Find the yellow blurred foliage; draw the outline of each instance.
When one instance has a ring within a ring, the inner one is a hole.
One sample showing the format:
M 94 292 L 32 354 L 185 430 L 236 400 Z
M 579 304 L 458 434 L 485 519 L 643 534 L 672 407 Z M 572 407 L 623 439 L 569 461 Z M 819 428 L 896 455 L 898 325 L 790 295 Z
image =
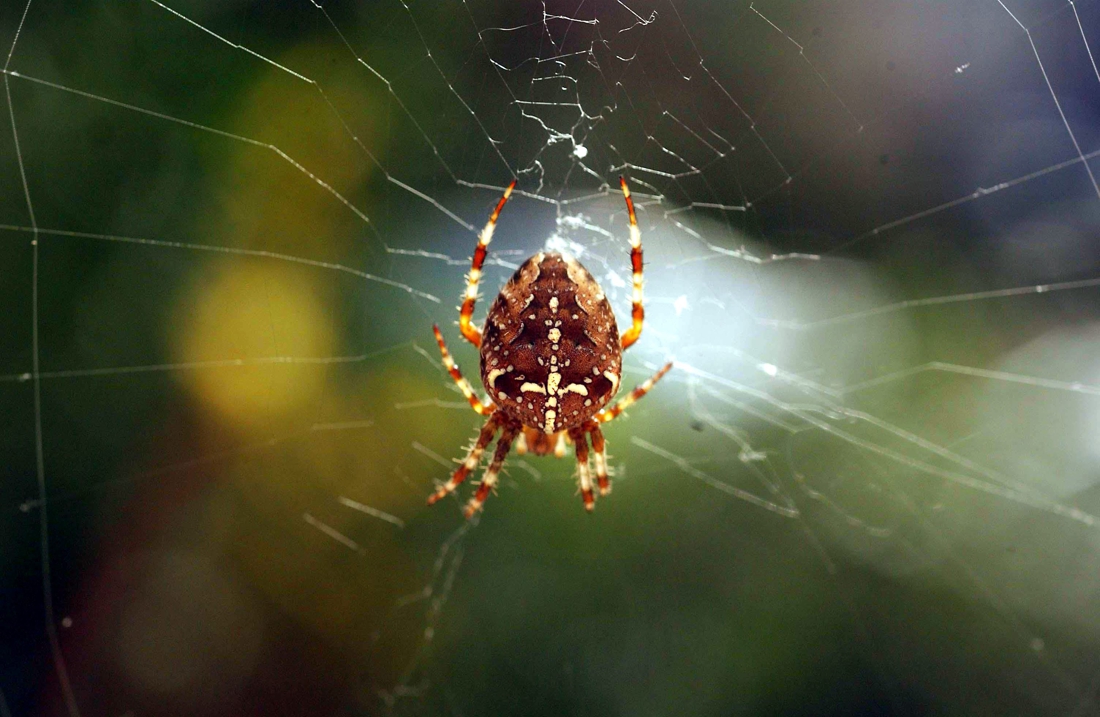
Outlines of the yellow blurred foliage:
M 184 297 L 177 306 L 174 356 L 181 363 L 240 361 L 240 365 L 198 369 L 180 374 L 183 380 L 199 401 L 219 418 L 248 433 L 265 433 L 273 421 L 317 400 L 326 375 L 321 367 L 295 360 L 332 356 L 336 342 L 333 330 L 333 310 L 323 299 L 322 277 L 268 260 L 236 261 L 220 266 L 209 266 L 209 272 L 193 282 L 191 295 Z
M 325 42 L 300 45 L 277 60 L 280 65 L 300 71 L 316 81 L 315 86 L 272 66 L 259 75 L 222 123 L 229 131 L 260 143 L 221 142 L 212 158 L 218 178 L 197 232 L 210 242 L 243 249 L 256 248 L 310 259 L 343 262 L 362 234 L 363 220 L 317 182 L 350 199 L 364 185 L 372 166 L 348 132 L 352 132 L 376 149 L 380 146 L 371 127 L 373 100 L 355 66 L 331 61 L 346 49 Z M 206 262 L 178 301 L 168 330 L 175 360 L 182 363 L 242 361 L 224 368 L 201 368 L 184 376 L 189 389 L 219 418 L 249 433 L 256 433 L 317 397 L 325 376 L 324 367 L 287 358 L 329 358 L 336 350 L 334 284 L 325 272 L 288 265 L 275 258 L 250 260 L 234 257 L 228 262 Z M 318 114 L 318 88 L 340 112 Z

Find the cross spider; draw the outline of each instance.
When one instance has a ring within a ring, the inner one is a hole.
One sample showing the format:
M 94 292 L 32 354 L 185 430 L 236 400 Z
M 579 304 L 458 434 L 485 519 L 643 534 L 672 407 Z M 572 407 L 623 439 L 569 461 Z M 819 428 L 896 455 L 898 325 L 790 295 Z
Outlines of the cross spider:
M 641 236 L 626 180 L 619 178 L 629 215 L 633 292 L 632 327 L 620 336 L 611 306 L 595 279 L 575 258 L 557 253 L 539 253 L 524 262 L 503 288 L 490 308 L 483 331 L 471 323 L 483 266 L 499 215 L 517 183 L 514 179 L 499 200 L 479 238 L 473 257 L 459 320 L 461 334 L 480 351 L 481 378 L 489 396 L 485 402 L 478 398 L 450 355 L 438 326 L 432 326 L 446 368 L 476 413 L 489 416 L 472 448 L 452 477 L 427 499 L 431 505 L 456 489 L 478 465 L 488 444 L 501 432 L 490 466 L 464 511 L 468 519 L 478 512 L 497 483 L 499 472 L 514 440 L 520 453 L 565 455 L 567 439 L 575 445 L 581 495 L 587 511 L 593 510 L 595 501 L 589 466 L 588 438 L 590 434 L 599 495 L 606 496 L 611 488 L 606 459 L 605 440 L 599 425 L 610 421 L 647 393 L 672 367 L 671 362 L 611 407 L 606 407 L 619 389 L 623 351 L 639 339 L 644 321 Z

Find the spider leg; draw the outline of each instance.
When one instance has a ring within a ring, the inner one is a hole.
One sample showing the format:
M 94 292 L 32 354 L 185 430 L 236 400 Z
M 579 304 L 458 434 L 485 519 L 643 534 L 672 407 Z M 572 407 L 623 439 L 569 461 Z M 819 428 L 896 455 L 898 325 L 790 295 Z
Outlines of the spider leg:
M 497 414 L 493 414 L 486 422 L 480 432 L 476 442 L 469 452 L 461 465 L 452 475 L 448 482 L 439 487 L 437 491 L 428 498 L 427 503 L 431 505 L 455 490 L 479 464 L 482 455 L 486 447 L 492 440 L 500 424 Z
M 492 403 L 485 404 L 478 398 L 469 382 L 463 376 L 445 344 L 443 337 L 437 326 L 433 324 L 433 331 L 441 352 L 443 364 L 475 412 L 481 415 L 489 415 L 496 409 Z
M 585 424 L 585 429 L 590 433 L 593 452 L 594 466 L 600 496 L 608 496 L 611 491 L 611 484 L 607 467 L 605 439 L 597 421 L 590 421 Z
M 624 350 L 637 341 L 642 331 L 644 320 L 643 291 L 643 256 L 641 244 L 641 234 L 637 222 L 634 204 L 628 187 L 624 178 L 620 177 L 620 184 L 627 205 L 629 220 L 633 290 L 632 309 L 632 327 L 621 336 L 621 346 Z
M 497 443 L 491 463 L 481 481 L 475 494 L 468 503 L 464 511 L 465 517 L 468 519 L 481 510 L 486 499 L 497 483 L 499 472 L 510 449 L 513 440 L 519 428 L 516 424 L 505 424 L 501 435 Z
M 491 214 L 487 223 L 478 237 L 478 241 L 472 258 L 470 271 L 467 277 L 467 286 L 460 312 L 459 324 L 462 335 L 476 347 L 480 347 L 481 341 L 481 330 L 472 324 L 471 320 L 475 306 L 482 269 L 487 253 L 487 248 L 492 239 L 498 217 L 516 185 L 515 179 L 508 186 Z
M 555 457 L 559 458 L 564 457 L 566 450 L 566 437 L 564 433 L 560 433 L 555 444 L 554 453 Z
M 585 509 L 590 512 L 594 509 L 595 497 L 592 487 L 590 471 L 588 463 L 589 455 L 588 445 L 584 427 L 571 429 L 570 434 L 575 444 L 575 450 L 577 463 L 579 486 Z
M 668 362 L 654 375 L 632 390 L 630 394 L 621 399 L 610 408 L 605 408 L 595 415 L 595 420 L 602 424 L 612 420 L 644 396 L 673 366 L 673 362 Z

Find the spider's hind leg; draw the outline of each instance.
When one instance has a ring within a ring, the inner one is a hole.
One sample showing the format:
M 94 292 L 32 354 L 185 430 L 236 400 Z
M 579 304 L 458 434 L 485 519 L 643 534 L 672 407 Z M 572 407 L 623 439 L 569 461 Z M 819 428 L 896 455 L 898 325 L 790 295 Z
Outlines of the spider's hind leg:
M 620 185 L 628 210 L 629 229 L 630 237 L 633 293 L 632 298 L 632 325 L 621 337 L 621 348 L 625 350 L 639 339 L 644 323 L 643 284 L 643 255 L 641 243 L 641 235 L 637 220 L 634 204 L 629 188 L 624 178 L 620 177 Z

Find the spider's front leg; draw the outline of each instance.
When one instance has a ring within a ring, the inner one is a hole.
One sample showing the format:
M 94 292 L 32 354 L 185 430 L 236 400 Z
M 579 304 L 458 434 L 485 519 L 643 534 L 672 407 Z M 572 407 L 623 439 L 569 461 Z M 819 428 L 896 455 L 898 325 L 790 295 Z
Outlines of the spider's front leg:
M 492 440 L 501 423 L 500 414 L 494 413 L 483 426 L 475 443 L 459 467 L 448 481 L 438 488 L 436 492 L 429 497 L 427 503 L 431 505 L 455 490 L 478 465 L 485 449 Z
M 584 426 L 570 430 L 569 434 L 575 445 L 579 486 L 585 509 L 590 512 L 594 510 L 595 497 L 592 487 L 591 476 L 588 462 L 589 458 L 589 450 Z
M 498 474 L 509 451 L 516 434 L 520 429 L 518 425 L 509 422 L 504 424 L 503 431 L 496 446 L 493 458 L 488 469 L 483 477 L 475 494 L 468 503 L 464 512 L 466 518 L 468 519 L 481 510 L 485 501 L 498 482 Z
M 586 422 L 585 427 L 591 437 L 594 465 L 600 497 L 608 496 L 611 491 L 611 484 L 608 472 L 605 440 L 598 423 L 594 420 Z

